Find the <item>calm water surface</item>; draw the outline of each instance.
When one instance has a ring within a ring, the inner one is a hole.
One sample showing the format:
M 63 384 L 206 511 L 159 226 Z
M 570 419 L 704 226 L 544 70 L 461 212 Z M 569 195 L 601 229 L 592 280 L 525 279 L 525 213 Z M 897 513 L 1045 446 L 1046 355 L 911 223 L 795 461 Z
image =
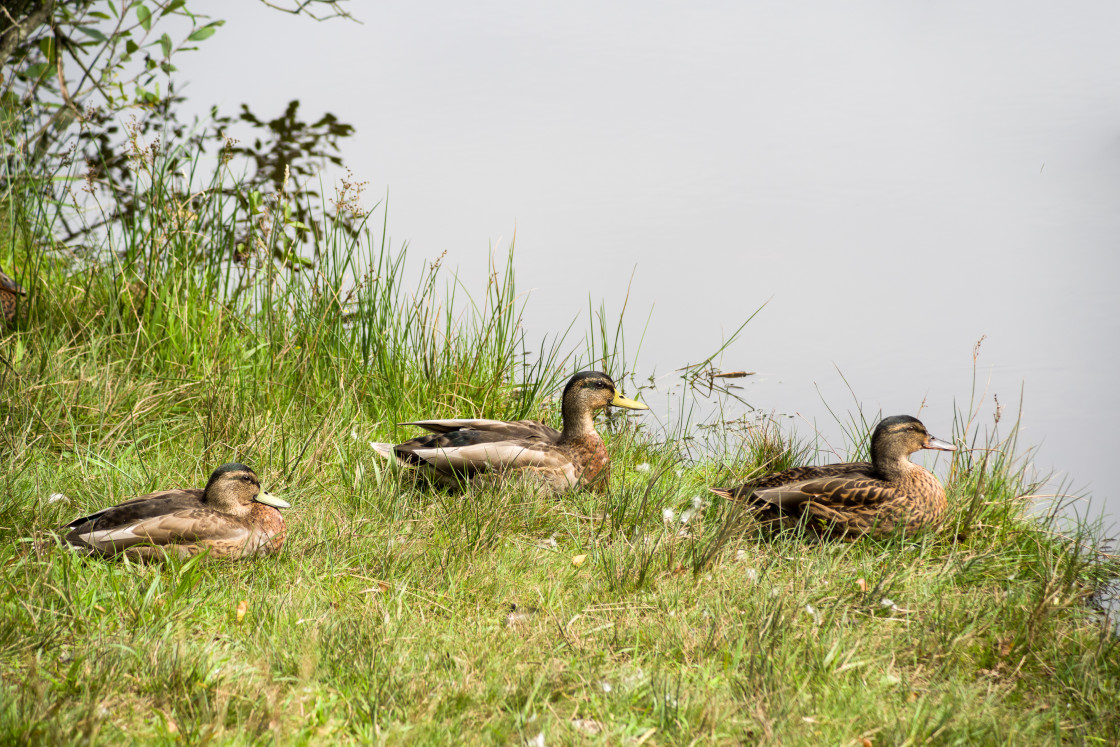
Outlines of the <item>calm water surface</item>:
M 1120 87 L 1120 2 L 1100 2 L 612 3 L 525 4 L 512 2 L 352 4 L 365 25 L 288 18 L 261 5 L 212 1 L 209 12 L 229 23 L 198 52 L 175 59 L 199 113 L 215 102 L 231 113 L 244 100 L 261 116 L 274 116 L 294 97 L 308 119 L 328 110 L 358 128 L 343 156 L 358 177 L 370 181 L 369 204 L 389 192 L 389 225 L 395 240 L 409 240 L 413 256 L 433 258 L 444 251 L 470 287 L 481 287 L 491 246 L 502 253 L 516 232 L 518 283 L 532 292 L 527 315 L 532 339 L 559 330 L 602 300 L 617 314 L 632 274 L 627 329 L 632 348 L 653 309 L 639 359 L 640 374 L 663 373 L 708 356 L 756 307 L 767 305 L 722 358 L 722 368 L 759 371 L 743 392 L 756 408 L 794 415 L 800 433 L 816 425 L 841 449 L 840 430 L 826 410 L 918 413 L 935 434 L 949 435 L 954 407 L 969 400 L 974 343 L 985 335 L 978 363 L 980 385 L 1014 411 L 1023 392 L 1023 442 L 1039 446 L 1035 465 L 1093 493 L 1093 510 L 1120 516 L 1120 494 L 1113 485 L 1111 436 L 1120 405 L 1114 379 L 1120 355 Z

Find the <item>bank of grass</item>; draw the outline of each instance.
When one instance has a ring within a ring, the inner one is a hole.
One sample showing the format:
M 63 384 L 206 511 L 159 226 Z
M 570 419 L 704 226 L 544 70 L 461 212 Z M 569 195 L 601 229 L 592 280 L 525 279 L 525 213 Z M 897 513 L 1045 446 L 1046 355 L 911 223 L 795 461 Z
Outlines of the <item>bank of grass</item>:
M 381 229 L 350 234 L 328 220 L 314 269 L 294 274 L 274 260 L 294 261 L 284 240 L 282 199 L 244 221 L 253 201 L 225 203 L 216 190 L 179 184 L 141 151 L 136 189 L 151 206 L 131 225 L 112 226 L 111 244 L 83 251 L 49 244 L 50 206 L 9 174 L 0 262 L 19 265 L 30 294 L 19 324 L 0 335 L 0 452 L 0 741 L 39 743 L 696 743 L 865 744 L 1114 743 L 1120 740 L 1120 665 L 1115 636 L 1085 600 L 1117 568 L 1095 555 L 1078 528 L 1058 536 L 1019 496 L 1033 492 L 1009 437 L 985 436 L 967 416 L 957 419 L 955 436 L 977 447 L 954 458 L 949 489 L 954 514 L 941 535 L 823 543 L 789 533 L 765 536 L 735 507 L 707 493 L 705 486 L 807 458 L 771 425 L 744 429 L 732 463 L 685 460 L 674 442 L 621 417 L 603 425 L 615 463 L 610 491 L 547 497 L 519 485 L 490 487 L 462 496 L 428 488 L 383 467 L 367 443 L 404 436 L 394 423 L 423 416 L 556 417 L 555 389 L 576 367 L 624 365 L 598 342 L 581 358 L 566 354 L 562 340 L 532 345 L 521 336 L 512 267 L 496 268 L 488 286 L 467 297 L 436 265 L 410 266 Z M 201 485 L 213 467 L 230 459 L 252 463 L 269 489 L 289 500 L 289 539 L 279 556 L 237 563 L 193 561 L 142 566 L 85 559 L 28 541 L 82 513 L 160 487 Z

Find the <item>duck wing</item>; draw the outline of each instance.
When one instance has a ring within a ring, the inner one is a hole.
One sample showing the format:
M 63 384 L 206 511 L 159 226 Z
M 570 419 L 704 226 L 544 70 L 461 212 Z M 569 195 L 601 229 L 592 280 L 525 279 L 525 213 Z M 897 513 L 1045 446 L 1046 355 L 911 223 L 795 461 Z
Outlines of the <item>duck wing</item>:
M 444 420 L 428 420 L 402 423 L 398 425 L 409 425 L 423 428 L 434 433 L 449 433 L 464 430 L 470 430 L 495 438 L 538 438 L 557 442 L 561 436 L 559 431 L 538 421 L 529 420 L 511 421 L 504 421 L 485 419 L 448 419 Z
M 799 467 L 762 477 L 732 489 L 712 488 L 713 492 L 733 500 L 745 500 L 756 505 L 769 505 L 784 511 L 795 510 L 808 501 L 823 502 L 854 500 L 860 495 L 865 495 L 865 489 L 871 486 L 890 488 L 888 484 L 873 477 L 872 464 L 865 462 L 854 462 L 829 465 Z
M 143 495 L 97 511 L 92 514 L 75 519 L 62 527 L 64 529 L 88 528 L 97 525 L 106 527 L 185 509 L 202 507 L 203 489 L 175 489 Z
M 111 555 L 140 544 L 160 545 L 187 544 L 201 541 L 220 540 L 235 542 L 248 537 L 249 529 L 233 517 L 204 506 L 201 502 L 203 490 L 171 490 L 139 497 L 75 520 L 63 527 L 70 530 L 63 539 L 70 544 L 94 552 Z
M 434 432 L 392 447 L 394 454 L 410 464 L 427 466 L 446 476 L 466 476 L 492 470 L 523 469 L 555 469 L 565 472 L 573 484 L 577 478 L 576 470 L 567 454 L 556 447 L 560 432 L 536 421 L 443 420 L 408 423 Z
M 828 513 L 817 509 L 832 509 L 841 511 L 875 507 L 899 496 L 897 489 L 885 481 L 868 477 L 826 477 L 781 487 L 763 489 L 755 492 L 754 497 L 783 510 L 798 508 L 815 513 Z

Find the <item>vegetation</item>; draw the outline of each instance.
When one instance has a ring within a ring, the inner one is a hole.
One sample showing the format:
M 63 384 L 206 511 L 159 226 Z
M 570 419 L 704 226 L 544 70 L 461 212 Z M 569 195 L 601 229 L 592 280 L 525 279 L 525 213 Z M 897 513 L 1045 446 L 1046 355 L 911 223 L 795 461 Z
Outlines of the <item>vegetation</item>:
M 953 513 L 943 533 L 852 542 L 816 541 L 791 532 L 764 537 L 739 508 L 708 494 L 705 487 L 811 457 L 767 420 L 663 435 L 620 417 L 602 426 L 616 465 L 610 491 L 550 498 L 514 484 L 460 495 L 431 488 L 385 467 L 367 443 L 405 437 L 395 423 L 425 415 L 557 419 L 556 389 L 573 370 L 595 366 L 633 383 L 620 339 L 602 314 L 586 340 L 526 340 L 511 258 L 491 260 L 490 282 L 482 289 L 464 289 L 435 262 L 415 263 L 386 240 L 384 213 L 363 214 L 358 183 L 345 181 L 308 224 L 294 210 L 307 193 L 246 184 L 222 158 L 166 138 L 159 149 L 136 130 L 128 138 L 129 179 L 112 205 L 83 198 L 84 164 L 45 174 L 13 154 L 0 175 L 0 262 L 28 291 L 16 323 L 0 335 L 0 743 L 599 743 L 962 744 L 1120 741 L 1120 653 L 1109 622 L 1086 602 L 1118 569 L 1085 526 L 1061 533 L 1029 507 L 1034 488 L 1016 452 L 1015 427 L 978 425 L 988 403 L 976 402 L 957 419 L 954 437 L 966 445 L 946 470 Z M 277 557 L 233 563 L 202 559 L 145 566 L 80 558 L 55 545 L 53 528 L 85 512 L 161 487 L 201 485 L 214 466 L 234 459 L 254 466 L 268 490 L 289 500 L 289 541 Z M 59 241 L 59 217 L 96 227 L 75 244 Z M 851 448 L 858 454 L 867 430 L 856 420 Z

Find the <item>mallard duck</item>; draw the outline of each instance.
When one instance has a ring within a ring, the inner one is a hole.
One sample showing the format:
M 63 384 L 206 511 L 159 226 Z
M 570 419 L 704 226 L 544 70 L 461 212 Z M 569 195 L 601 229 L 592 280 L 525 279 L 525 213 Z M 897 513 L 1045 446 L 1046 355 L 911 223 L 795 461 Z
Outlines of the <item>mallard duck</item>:
M 69 530 L 64 539 L 69 545 L 93 555 L 111 556 L 123 554 L 136 559 L 161 559 L 167 555 L 186 558 L 208 550 L 213 557 L 239 558 L 274 553 L 282 544 L 286 534 L 283 518 L 277 509 L 290 507 L 287 502 L 262 491 L 258 477 L 252 469 L 240 463 L 227 463 L 213 471 L 204 489 L 174 489 L 147 494 L 72 521 L 63 528 Z
M 579 485 L 605 491 L 609 475 L 609 455 L 593 423 L 594 412 L 609 406 L 638 410 L 649 409 L 646 405 L 621 395 L 610 377 L 600 372 L 586 371 L 575 374 L 566 384 L 561 403 L 563 426 L 560 431 L 534 420 L 504 421 L 481 419 L 460 419 L 416 421 L 399 424 L 419 427 L 432 432 L 399 444 L 372 444 L 382 456 L 406 466 L 420 469 L 444 485 L 454 485 L 481 473 L 501 475 L 516 473 L 556 490 L 564 490 Z
M 756 479 L 736 488 L 711 488 L 712 492 L 733 500 L 746 501 L 757 510 L 760 519 L 785 525 L 798 524 L 804 514 L 817 521 L 815 527 L 846 535 L 887 534 L 902 526 L 908 531 L 941 524 L 947 507 L 944 489 L 934 475 L 909 460 L 909 456 L 920 449 L 955 450 L 955 445 L 932 437 L 919 420 L 909 415 L 886 417 L 876 426 L 871 437 L 871 462 L 857 462 L 795 468 Z
M 20 296 L 26 296 L 26 290 L 17 283 L 0 268 L 0 309 L 2 309 L 4 323 L 9 324 L 15 320 Z

